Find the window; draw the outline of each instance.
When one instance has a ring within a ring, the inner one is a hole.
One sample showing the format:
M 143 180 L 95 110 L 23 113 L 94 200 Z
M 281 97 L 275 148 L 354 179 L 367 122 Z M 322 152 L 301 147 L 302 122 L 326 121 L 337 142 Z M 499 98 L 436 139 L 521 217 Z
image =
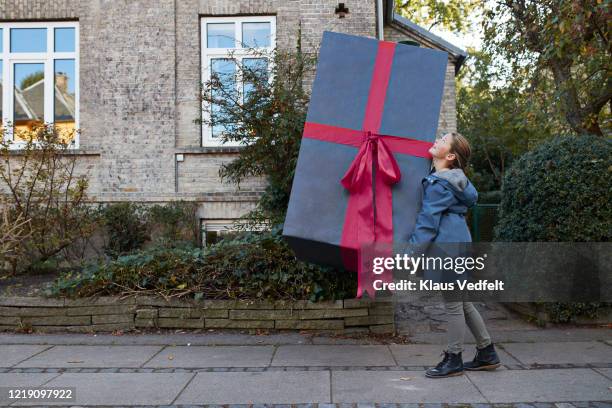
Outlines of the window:
M 230 238 L 236 235 L 237 232 L 233 229 L 233 220 L 213 220 L 209 219 L 207 220 L 201 220 L 201 230 L 202 234 L 201 239 L 202 245 L 205 247 L 209 246 L 218 242 L 224 238 Z
M 265 58 L 254 56 L 253 51 L 271 51 L 275 46 L 276 21 L 274 16 L 243 16 L 239 17 L 206 17 L 201 19 L 202 69 L 202 83 L 210 80 L 212 75 L 217 75 L 223 87 L 234 90 L 241 97 L 246 97 L 253 86 L 246 83 L 240 83 L 236 79 L 237 63 L 247 69 L 265 72 L 269 71 L 269 61 Z M 202 146 L 239 145 L 235 142 L 222 143 L 220 137 L 226 129 L 222 124 L 214 124 L 215 115 L 220 113 L 218 107 L 212 106 L 207 111 L 203 105 L 203 114 L 213 116 L 204 118 L 202 129 Z M 213 125 L 205 124 L 212 119 Z
M 200 219 L 201 242 L 204 247 L 214 244 L 224 239 L 232 239 L 240 234 L 248 232 L 251 233 L 258 233 L 263 232 L 269 229 L 269 225 L 264 223 L 260 224 L 251 224 L 247 230 L 236 226 L 236 219 L 211 219 Z
M 65 140 L 70 140 L 72 147 L 78 147 L 78 108 L 79 101 L 78 78 L 79 67 L 78 56 L 78 22 L 29 22 L 27 23 L 0 23 L 0 112 L 2 120 L 2 126 L 6 128 L 5 138 L 15 142 L 13 146 L 17 148 L 24 140 L 19 137 L 20 131 L 24 131 L 43 123 L 53 123 Z

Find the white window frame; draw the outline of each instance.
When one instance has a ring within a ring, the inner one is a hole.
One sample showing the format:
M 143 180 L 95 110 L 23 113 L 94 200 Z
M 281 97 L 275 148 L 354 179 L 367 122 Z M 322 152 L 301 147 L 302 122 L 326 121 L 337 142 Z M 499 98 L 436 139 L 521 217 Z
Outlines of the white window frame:
M 80 94 L 79 85 L 79 21 L 42 21 L 40 22 L 12 22 L 0 23 L 3 32 L 2 37 L 3 44 L 0 59 L 2 63 L 2 126 L 6 129 L 5 140 L 13 141 L 13 129 L 5 127 L 8 122 L 13 122 L 14 114 L 14 95 L 13 91 L 14 63 L 44 63 L 44 93 L 45 97 L 44 104 L 44 122 L 50 124 L 54 122 L 54 104 L 55 98 L 54 89 L 55 83 L 54 68 L 54 60 L 73 59 L 75 63 L 75 76 L 74 80 L 75 86 L 75 129 L 79 129 Z M 12 53 L 10 49 L 10 31 L 14 28 L 47 28 L 47 52 L 18 52 Z M 75 52 L 54 52 L 55 28 L 75 28 Z M 78 130 L 68 148 L 79 149 L 80 142 Z M 19 149 L 24 147 L 25 141 L 14 141 L 10 145 L 11 149 Z
M 273 51 L 276 44 L 276 16 L 270 15 L 268 16 L 238 16 L 216 17 L 202 17 L 200 22 L 201 42 L 201 77 L 202 83 L 209 81 L 211 73 L 210 70 L 211 59 L 220 58 L 227 58 L 231 55 L 235 59 L 241 64 L 243 58 L 253 58 L 254 56 L 248 52 L 248 48 L 243 48 L 242 37 L 242 24 L 252 22 L 266 22 L 270 23 L 270 47 L 265 47 L 249 48 L 259 50 Z M 234 31 L 236 48 L 207 48 L 207 23 L 234 23 Z M 240 142 L 234 141 L 229 141 L 223 144 L 220 139 L 212 137 L 212 128 L 205 123 L 209 121 L 210 117 L 206 110 L 205 102 L 202 102 L 201 110 L 202 114 L 202 138 L 201 142 L 203 147 L 216 146 L 241 146 Z M 235 81 L 241 98 L 243 82 L 239 81 Z M 268 61 L 268 69 L 270 72 L 272 61 Z
M 225 233 L 237 232 L 236 231 L 233 226 L 235 220 L 227 219 L 201 219 L 201 237 L 202 247 L 206 247 L 206 232 L 217 232 L 218 235 L 222 235 Z

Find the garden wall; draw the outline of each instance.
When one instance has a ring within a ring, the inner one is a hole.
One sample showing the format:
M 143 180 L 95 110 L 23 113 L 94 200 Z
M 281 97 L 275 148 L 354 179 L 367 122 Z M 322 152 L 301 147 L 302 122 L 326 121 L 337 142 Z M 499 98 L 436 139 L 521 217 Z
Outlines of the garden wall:
M 352 299 L 320 302 L 292 301 L 202 300 L 166 300 L 162 298 L 141 296 L 128 298 L 108 297 L 69 299 L 65 298 L 7 297 L 0 298 L 0 330 L 33 330 L 39 332 L 106 332 L 118 330 L 127 331 L 137 329 L 248 329 L 251 333 L 258 329 L 285 331 L 300 330 L 344 334 L 357 332 L 394 333 L 394 304 L 389 301 L 372 301 L 368 299 Z

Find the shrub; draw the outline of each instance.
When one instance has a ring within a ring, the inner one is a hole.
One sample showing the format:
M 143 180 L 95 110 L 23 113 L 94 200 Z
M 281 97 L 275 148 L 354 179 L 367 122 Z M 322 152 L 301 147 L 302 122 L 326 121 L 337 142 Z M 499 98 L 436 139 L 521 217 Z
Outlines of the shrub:
M 0 201 L 0 270 L 6 269 L 15 262 L 19 255 L 19 249 L 22 243 L 28 236 L 31 232 L 27 229 L 29 220 L 24 219 L 23 215 L 19 214 L 15 216 L 11 216 L 8 206 Z
M 154 242 L 166 243 L 168 245 L 175 245 L 179 243 L 187 241 L 197 245 L 199 242 L 199 231 L 200 227 L 198 218 L 196 213 L 198 206 L 197 202 L 181 201 L 173 201 L 166 204 L 156 204 L 148 208 L 147 213 L 147 223 L 151 231 L 151 237 Z
M 612 235 L 612 190 L 609 185 L 612 174 L 612 140 L 596 136 L 563 136 L 548 141 L 516 160 L 504 177 L 499 217 L 495 232 L 497 241 L 524 242 L 609 242 Z M 579 315 L 594 316 L 600 307 L 608 307 L 609 303 L 589 302 L 574 302 L 570 303 L 552 302 L 545 305 L 554 322 L 567 322 Z
M 538 241 L 571 242 L 576 241 L 587 242 L 591 241 L 602 242 L 609 241 L 612 237 L 612 191 L 609 186 L 612 173 L 612 140 L 595 136 L 561 136 L 546 142 L 517 160 L 508 171 L 504 178 L 499 217 L 499 221 L 496 227 L 496 237 L 498 241 L 524 242 Z
M 140 250 L 150 243 L 163 245 L 170 247 L 187 243 L 197 245 L 199 241 L 199 224 L 196 216 L 197 202 L 174 201 L 163 204 L 146 205 L 142 203 L 125 202 L 108 204 L 102 207 L 101 211 L 106 234 L 106 242 L 103 247 L 107 256 L 116 257 Z
M 103 207 L 101 212 L 107 235 L 107 241 L 104 246 L 105 253 L 112 257 L 118 256 L 140 249 L 149 237 L 147 229 L 147 215 L 143 204 L 128 202 L 117 203 L 109 204 Z
M 20 239 L 18 247 L 13 246 L 11 256 L 9 260 L 12 273 L 37 271 L 39 265 L 46 269 L 49 265 L 58 265 L 64 261 L 71 261 L 68 249 L 93 234 L 98 220 L 95 212 L 88 203 L 87 195 L 88 181 L 86 174 L 77 175 L 76 156 L 69 151 L 69 141 L 50 125 L 40 125 L 28 130 L 15 130 L 15 140 L 22 140 L 18 153 L 12 148 L 17 145 L 2 133 L 0 139 L 0 190 L 2 190 L 6 219 L 2 224 L 1 236 L 15 225 L 21 225 L 22 231 L 27 238 Z
M 610 307 L 608 303 L 594 302 L 577 302 L 569 303 L 553 302 L 546 305 L 546 309 L 550 317 L 551 321 L 559 323 L 567 323 L 572 321 L 576 316 L 584 316 L 588 318 L 596 318 L 600 308 Z
M 266 299 L 308 299 L 314 301 L 328 299 L 340 299 L 353 296 L 356 290 L 356 280 L 351 273 L 318 266 L 298 261 L 283 239 L 279 227 L 269 232 L 246 232 L 231 240 L 225 240 L 204 249 L 187 245 L 170 248 L 158 245 L 133 254 L 122 256 L 111 262 L 91 264 L 78 273 L 66 273 L 54 283 L 48 294 L 55 295 L 84 296 L 122 294 L 148 293 L 175 297 L 247 299 L 261 298 Z

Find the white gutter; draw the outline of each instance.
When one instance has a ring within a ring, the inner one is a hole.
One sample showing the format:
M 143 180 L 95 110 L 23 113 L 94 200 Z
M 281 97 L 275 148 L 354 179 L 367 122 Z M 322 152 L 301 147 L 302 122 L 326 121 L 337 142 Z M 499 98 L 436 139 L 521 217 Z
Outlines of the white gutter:
M 378 40 L 384 40 L 384 33 L 383 4 L 383 0 L 376 0 L 376 4 L 377 32 L 378 30 L 377 35 Z

